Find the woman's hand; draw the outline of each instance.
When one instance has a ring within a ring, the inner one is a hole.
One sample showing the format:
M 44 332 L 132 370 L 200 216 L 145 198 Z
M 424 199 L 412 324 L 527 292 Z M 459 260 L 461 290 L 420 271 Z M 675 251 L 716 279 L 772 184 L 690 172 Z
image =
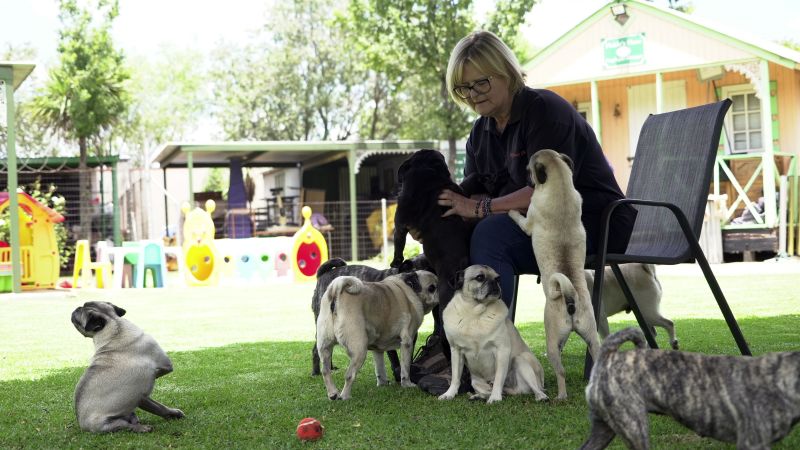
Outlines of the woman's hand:
M 445 188 L 440 194 L 438 198 L 438 205 L 450 208 L 441 216 L 444 217 L 455 215 L 467 218 L 475 218 L 475 206 L 477 201 L 463 196 Z

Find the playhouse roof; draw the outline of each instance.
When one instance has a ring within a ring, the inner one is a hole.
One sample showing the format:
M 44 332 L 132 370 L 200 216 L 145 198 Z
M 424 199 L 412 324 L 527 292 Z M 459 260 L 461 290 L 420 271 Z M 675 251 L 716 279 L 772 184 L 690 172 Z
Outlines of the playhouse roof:
M 18 195 L 21 204 L 28 203 L 38 208 L 47 214 L 53 223 L 59 223 L 65 220 L 64 216 L 52 209 L 44 205 L 28 194 L 21 191 Z M 8 192 L 0 192 L 0 208 L 2 208 L 9 200 Z

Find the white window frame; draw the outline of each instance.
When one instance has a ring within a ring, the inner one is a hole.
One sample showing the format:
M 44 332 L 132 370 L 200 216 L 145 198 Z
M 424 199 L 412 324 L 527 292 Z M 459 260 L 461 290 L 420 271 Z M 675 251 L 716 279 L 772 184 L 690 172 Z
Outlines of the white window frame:
M 591 102 L 578 102 L 576 110 L 580 113 L 585 113 L 586 116 L 586 120 L 589 124 L 591 126 L 593 122 L 593 117 L 592 113 Z
M 761 126 L 762 120 L 759 120 L 759 130 L 761 131 L 762 139 L 760 148 L 735 149 L 735 142 L 733 122 L 733 108 L 731 107 L 725 118 L 725 125 L 724 129 L 725 135 L 724 144 L 726 154 L 764 153 L 764 135 Z M 755 88 L 750 84 L 740 84 L 721 87 L 721 98 L 731 98 L 735 95 L 742 95 L 746 98 L 748 94 L 756 94 Z M 749 126 L 748 110 L 745 111 L 745 120 L 748 125 L 747 131 L 748 135 L 747 141 L 749 148 L 750 139 L 749 135 L 750 131 Z M 760 108 L 759 113 L 763 115 L 765 103 L 763 99 L 759 98 Z

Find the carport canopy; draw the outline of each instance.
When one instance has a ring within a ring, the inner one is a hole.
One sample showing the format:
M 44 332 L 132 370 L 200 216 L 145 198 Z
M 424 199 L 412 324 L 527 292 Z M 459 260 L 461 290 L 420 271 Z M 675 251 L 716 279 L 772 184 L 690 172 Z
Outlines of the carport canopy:
M 297 167 L 308 169 L 347 157 L 348 162 L 351 238 L 352 255 L 358 255 L 357 240 L 356 200 L 355 177 L 363 161 L 369 156 L 383 154 L 411 153 L 422 148 L 439 149 L 439 142 L 431 140 L 365 140 L 363 141 L 252 141 L 168 143 L 162 146 L 151 161 L 152 165 L 163 169 L 174 168 L 188 168 L 191 200 L 193 203 L 192 172 L 193 167 L 228 167 L 232 159 L 239 158 L 242 167 Z

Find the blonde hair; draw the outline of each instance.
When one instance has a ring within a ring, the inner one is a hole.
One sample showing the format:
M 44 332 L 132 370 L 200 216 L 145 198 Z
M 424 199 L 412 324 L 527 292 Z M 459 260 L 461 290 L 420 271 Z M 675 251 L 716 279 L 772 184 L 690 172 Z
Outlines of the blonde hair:
M 493 32 L 480 30 L 473 32 L 460 40 L 453 49 L 449 61 L 446 76 L 446 85 L 452 99 L 458 104 L 472 109 L 473 105 L 467 100 L 460 97 L 453 92 L 454 86 L 463 84 L 463 72 L 465 64 L 469 62 L 480 72 L 487 76 L 500 77 L 508 80 L 509 90 L 512 96 L 519 92 L 525 85 L 525 75 L 513 51 L 498 37 Z

